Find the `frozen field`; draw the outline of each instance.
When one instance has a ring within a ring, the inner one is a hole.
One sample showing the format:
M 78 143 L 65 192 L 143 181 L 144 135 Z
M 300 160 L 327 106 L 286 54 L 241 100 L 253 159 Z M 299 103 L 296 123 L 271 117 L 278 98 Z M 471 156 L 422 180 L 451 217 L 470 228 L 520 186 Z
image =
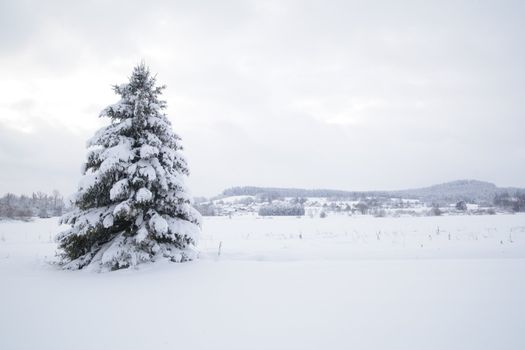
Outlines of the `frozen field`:
M 232 217 L 206 218 L 200 247 L 201 257 L 199 261 L 183 264 L 158 263 L 135 270 L 102 274 L 58 270 L 51 264 L 56 246 L 51 240 L 58 230 L 56 218 L 26 222 L 0 221 L 0 349 L 378 349 L 525 349 L 525 215 L 498 215 L 494 216 L 477 216 L 393 218 L 330 216 L 325 219 Z

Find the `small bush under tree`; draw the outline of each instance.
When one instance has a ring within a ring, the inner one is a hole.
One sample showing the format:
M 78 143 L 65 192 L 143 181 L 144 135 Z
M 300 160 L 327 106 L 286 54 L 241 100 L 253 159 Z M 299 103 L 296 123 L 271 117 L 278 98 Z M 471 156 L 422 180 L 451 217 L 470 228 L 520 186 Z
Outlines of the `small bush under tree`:
M 303 206 L 299 204 L 293 204 L 285 202 L 274 202 L 274 203 L 262 206 L 259 210 L 258 214 L 261 216 L 305 216 L 305 211 Z

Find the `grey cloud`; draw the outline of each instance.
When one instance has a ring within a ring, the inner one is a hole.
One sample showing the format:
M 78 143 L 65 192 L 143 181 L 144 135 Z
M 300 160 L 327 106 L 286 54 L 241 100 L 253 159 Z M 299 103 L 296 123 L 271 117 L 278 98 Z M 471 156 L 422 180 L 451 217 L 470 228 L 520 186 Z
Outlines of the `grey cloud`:
M 29 111 L 35 108 L 36 102 L 34 99 L 30 98 L 24 98 L 22 99 L 17 101 L 13 103 L 9 106 L 11 110 L 20 111 Z

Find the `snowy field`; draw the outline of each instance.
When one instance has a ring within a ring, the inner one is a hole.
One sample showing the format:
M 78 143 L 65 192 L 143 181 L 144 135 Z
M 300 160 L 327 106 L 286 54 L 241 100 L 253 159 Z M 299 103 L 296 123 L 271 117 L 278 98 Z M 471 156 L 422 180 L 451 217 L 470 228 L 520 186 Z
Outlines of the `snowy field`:
M 58 230 L 56 219 L 41 219 L 30 222 L 0 221 L 0 349 L 277 349 L 525 349 L 525 215 L 497 215 L 493 216 L 469 216 L 386 218 L 331 216 L 327 218 L 260 218 L 244 216 L 206 218 L 200 246 L 200 260 L 184 264 L 159 263 L 139 268 L 102 274 L 58 270 L 53 264 L 56 246 L 52 239 Z

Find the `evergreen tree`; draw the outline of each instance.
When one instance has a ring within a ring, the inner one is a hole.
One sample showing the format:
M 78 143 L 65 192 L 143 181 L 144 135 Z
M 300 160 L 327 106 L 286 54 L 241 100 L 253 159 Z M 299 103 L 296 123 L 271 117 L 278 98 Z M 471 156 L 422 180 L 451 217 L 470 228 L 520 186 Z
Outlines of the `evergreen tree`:
M 70 269 L 80 269 L 88 265 L 100 270 L 113 270 L 163 258 L 176 262 L 191 260 L 195 257 L 195 246 L 200 230 L 201 215 L 192 207 L 192 201 L 184 184 L 184 176 L 189 174 L 186 161 L 181 153 L 180 139 L 172 130 L 171 124 L 164 113 L 167 103 L 159 98 L 165 86 L 156 86 L 156 80 L 143 63 L 135 67 L 127 84 L 114 86 L 114 90 L 121 98 L 119 102 L 104 109 L 99 116 L 111 118 L 111 123 L 99 130 L 88 143 L 88 154 L 79 187 L 74 199 L 76 209 L 62 217 L 61 222 L 70 225 L 69 229 L 57 235 L 63 267 Z

